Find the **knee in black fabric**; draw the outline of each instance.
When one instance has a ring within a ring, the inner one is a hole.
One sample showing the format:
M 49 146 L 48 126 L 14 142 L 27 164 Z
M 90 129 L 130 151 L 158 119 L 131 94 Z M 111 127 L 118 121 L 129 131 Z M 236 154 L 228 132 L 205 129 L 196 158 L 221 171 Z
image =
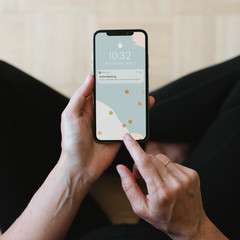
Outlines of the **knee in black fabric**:
M 229 110 L 234 108 L 236 107 L 240 107 L 240 76 L 239 79 L 235 84 L 232 89 L 232 90 L 227 97 L 225 101 L 220 110 L 220 113 L 222 113 Z

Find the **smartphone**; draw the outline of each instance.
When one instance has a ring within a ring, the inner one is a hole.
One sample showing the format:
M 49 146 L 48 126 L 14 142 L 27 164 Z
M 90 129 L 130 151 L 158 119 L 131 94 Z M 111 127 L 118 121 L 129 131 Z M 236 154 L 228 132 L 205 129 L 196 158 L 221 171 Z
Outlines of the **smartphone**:
M 148 138 L 148 49 L 148 37 L 146 31 L 139 29 L 122 29 L 118 30 L 100 30 L 95 32 L 93 38 L 93 73 L 95 78 L 94 95 L 94 136 L 98 141 L 109 142 L 122 141 L 124 133 L 129 133 L 135 140 L 144 141 Z

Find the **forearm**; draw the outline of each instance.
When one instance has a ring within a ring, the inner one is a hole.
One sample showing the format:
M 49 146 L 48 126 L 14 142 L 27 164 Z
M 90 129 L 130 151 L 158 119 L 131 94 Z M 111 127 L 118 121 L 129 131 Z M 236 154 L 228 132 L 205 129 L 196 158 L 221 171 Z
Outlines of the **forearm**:
M 85 182 L 82 171 L 77 164 L 73 164 L 62 156 L 55 167 L 51 172 L 43 184 L 32 198 L 29 204 L 22 214 L 8 230 L 2 235 L 1 240 L 9 239 L 24 240 L 32 239 L 39 240 L 47 240 L 64 239 L 65 236 L 75 216 L 82 201 L 89 189 L 90 183 Z

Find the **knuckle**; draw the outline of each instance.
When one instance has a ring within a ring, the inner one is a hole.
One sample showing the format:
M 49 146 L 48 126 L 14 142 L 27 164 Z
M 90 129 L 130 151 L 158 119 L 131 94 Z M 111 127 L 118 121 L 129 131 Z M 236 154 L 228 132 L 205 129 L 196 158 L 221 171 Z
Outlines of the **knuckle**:
M 159 155 L 158 153 L 155 157 L 159 160 L 164 164 L 169 161 L 171 161 L 171 159 L 167 157 L 167 156 L 161 153 Z
M 184 191 L 184 187 L 182 183 L 181 185 L 181 183 L 177 181 L 175 184 L 175 188 L 174 189 L 176 194 L 179 194 L 183 192 Z
M 192 170 L 191 172 L 193 173 L 191 173 L 192 177 L 194 180 L 198 180 L 199 178 L 198 172 L 193 169 Z
M 132 187 L 132 183 L 130 181 L 126 181 L 126 180 L 122 182 L 122 187 L 125 192 L 128 193 L 131 191 Z
M 182 193 L 184 190 L 184 185 L 182 181 L 181 179 L 181 181 L 175 177 L 173 177 L 172 180 L 172 186 L 171 188 L 174 195 L 176 195 Z
M 70 114 L 68 109 L 66 109 L 62 112 L 61 117 L 61 119 L 64 121 L 71 119 L 71 114 Z
M 191 185 L 193 180 L 190 176 L 186 175 L 185 177 L 184 175 L 184 182 L 186 186 L 187 186 Z
M 190 175 L 194 182 L 199 182 L 200 180 L 199 175 L 196 170 L 192 169 L 191 168 Z
M 149 165 L 149 164 L 151 160 L 151 156 L 150 156 L 147 154 L 143 156 L 140 160 L 142 166 L 144 167 L 148 165 Z
M 74 112 L 72 112 L 68 109 L 66 109 L 62 112 L 61 116 L 61 120 L 65 122 L 66 121 L 73 121 L 78 118 L 78 114 Z
M 172 198 L 172 193 L 168 190 L 170 189 L 165 188 L 163 189 L 160 191 L 159 190 L 158 197 L 158 204 L 163 205 L 165 205 L 170 202 Z
M 185 190 L 186 184 L 185 184 L 183 179 L 181 179 L 183 178 L 179 179 L 174 176 L 173 178 L 172 176 L 171 185 L 171 191 L 172 195 L 176 196 L 184 192 Z
M 160 153 L 155 156 L 155 157 L 159 159 L 163 159 L 167 157 L 163 154 L 161 153 Z
M 128 144 L 130 148 L 135 148 L 136 146 L 136 142 L 134 141 L 129 141 Z

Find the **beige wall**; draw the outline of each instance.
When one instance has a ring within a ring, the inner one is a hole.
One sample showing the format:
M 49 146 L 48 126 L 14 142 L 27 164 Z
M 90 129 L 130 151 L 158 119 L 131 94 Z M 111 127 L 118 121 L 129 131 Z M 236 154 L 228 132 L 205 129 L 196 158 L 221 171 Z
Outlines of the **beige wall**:
M 105 28 L 143 28 L 149 33 L 150 78 L 150 89 L 154 89 L 165 84 L 182 75 L 192 71 L 229 58 L 238 55 L 240 51 L 240 0 L 0 0 L 0 58 L 17 66 L 63 93 L 70 96 L 74 90 L 83 80 L 86 74 L 91 71 L 91 65 L 92 35 L 95 30 Z

